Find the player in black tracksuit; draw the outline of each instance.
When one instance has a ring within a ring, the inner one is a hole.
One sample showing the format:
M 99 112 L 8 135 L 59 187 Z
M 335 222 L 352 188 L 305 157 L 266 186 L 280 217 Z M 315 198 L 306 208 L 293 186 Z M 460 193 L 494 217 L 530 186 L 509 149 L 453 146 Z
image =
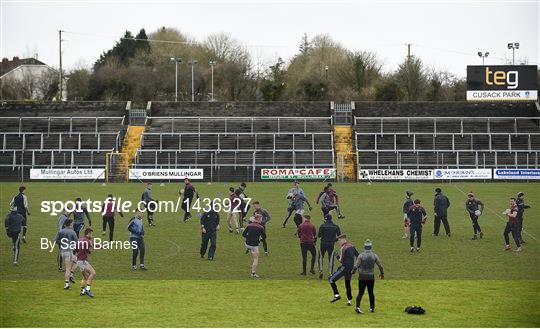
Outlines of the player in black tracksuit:
M 180 191 L 181 196 L 183 194 L 182 206 L 181 206 L 184 211 L 184 216 L 183 220 L 186 221 L 191 220 L 192 216 L 190 212 L 191 205 L 195 197 L 199 200 L 199 195 L 195 188 L 190 182 L 188 178 L 183 179 L 185 183 L 184 192 Z
M 347 240 L 347 236 L 343 234 L 338 237 L 338 240 L 341 246 L 339 255 L 337 257 L 340 262 L 341 262 L 341 266 L 329 277 L 329 282 L 332 288 L 334 295 L 334 299 L 330 302 L 333 303 L 341 299 L 337 286 L 335 282 L 344 276 L 347 295 L 347 305 L 350 306 L 352 305 L 352 296 L 351 283 L 352 273 L 355 263 L 356 258 L 359 254 L 354 245 L 350 244 Z
M 6 217 L 4 223 L 5 228 L 7 236 L 11 238 L 13 247 L 12 247 L 14 254 L 13 261 L 13 265 L 18 266 L 18 260 L 20 248 L 20 234 L 23 222 L 24 222 L 24 217 L 20 214 L 15 206 L 12 206 L 10 212 Z
M 446 234 L 449 238 L 451 234 L 448 219 L 448 209 L 450 206 L 450 202 L 447 196 L 445 196 L 440 188 L 436 188 L 436 193 L 434 199 L 434 211 L 435 215 L 434 222 L 434 229 L 433 236 L 438 236 L 441 222 L 443 223 L 445 230 Z
M 208 211 L 203 213 L 200 220 L 201 228 L 201 235 L 202 239 L 200 251 L 201 258 L 204 258 L 208 245 L 209 240 L 210 242 L 210 246 L 208 250 L 208 260 L 213 260 L 215 254 L 217 243 L 217 231 L 219 228 L 220 217 L 218 213 L 214 211 L 213 207 Z
M 476 210 L 477 211 L 483 212 L 484 208 L 484 204 L 480 200 L 475 198 L 474 194 L 471 192 L 467 195 L 468 197 L 466 203 L 466 209 L 471 219 L 473 227 L 474 234 L 471 240 L 477 240 L 477 234 L 480 234 L 480 238 L 483 238 L 484 235 L 478 223 L 478 218 L 480 217 L 476 214 Z
M 413 253 L 414 251 L 414 241 L 416 236 L 416 251 L 419 252 L 420 250 L 422 238 L 422 225 L 425 223 L 427 216 L 425 209 L 421 205 L 421 201 L 418 199 L 416 199 L 413 205 L 407 213 L 408 221 L 409 219 L 410 235 L 410 252 Z
M 30 213 L 28 207 L 28 200 L 25 194 L 26 186 L 19 186 L 19 192 L 11 201 L 10 206 L 15 207 L 17 212 L 23 217 L 22 228 L 22 239 L 23 243 L 26 243 L 27 223 L 27 214 L 29 217 Z
M 246 194 L 245 193 L 247 186 L 244 182 L 242 182 L 239 187 L 239 188 L 235 190 L 235 194 L 238 196 L 241 201 L 240 208 L 240 214 L 241 218 L 239 219 L 240 225 L 240 227 L 243 228 L 246 215 L 250 209 L 250 205 L 248 204 L 247 203 L 245 199 L 248 198 Z
M 521 244 L 524 244 L 525 242 L 522 237 L 522 234 L 524 214 L 525 209 L 531 208 L 530 207 L 530 206 L 525 204 L 525 202 L 523 198 L 525 193 L 521 192 L 520 191 L 517 195 L 516 202 L 518 208 L 517 219 L 517 230 L 518 238 Z
M 333 259 L 334 246 L 337 239 L 341 234 L 340 227 L 333 222 L 330 214 L 325 215 L 325 221 L 320 227 L 318 232 L 318 236 L 320 243 L 319 257 L 318 261 L 319 273 L 319 279 L 322 279 L 323 275 L 323 263 L 325 254 L 329 255 L 328 256 L 329 262 L 329 273 L 333 272 Z

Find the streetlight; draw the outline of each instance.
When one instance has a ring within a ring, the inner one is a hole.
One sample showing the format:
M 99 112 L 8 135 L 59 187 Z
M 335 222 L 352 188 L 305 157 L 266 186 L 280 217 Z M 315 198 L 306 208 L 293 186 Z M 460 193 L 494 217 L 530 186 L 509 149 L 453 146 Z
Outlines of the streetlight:
M 192 93 L 191 91 L 192 98 L 192 102 L 194 102 L 194 95 L 195 97 L 194 90 L 194 65 L 198 63 L 198 62 L 199 61 L 191 59 L 193 60 L 189 60 L 188 63 L 189 64 L 191 65 L 191 77 Z
M 325 79 L 328 80 L 328 72 L 329 68 L 328 65 L 325 65 Z
M 478 52 L 478 56 L 482 58 L 482 64 L 484 67 L 484 63 L 485 57 L 486 59 L 489 55 L 489 52 L 481 53 L 483 52 Z
M 217 62 L 215 60 L 211 60 L 210 59 L 209 64 L 211 67 L 211 101 L 214 101 L 214 66 Z
M 508 49 L 512 49 L 513 57 L 512 64 L 515 65 L 515 50 L 518 49 L 520 44 L 517 42 L 513 42 L 515 43 L 508 43 Z
M 171 57 L 170 60 L 172 62 L 175 64 L 175 102 L 178 102 L 178 66 L 182 61 L 182 59 L 180 58 Z

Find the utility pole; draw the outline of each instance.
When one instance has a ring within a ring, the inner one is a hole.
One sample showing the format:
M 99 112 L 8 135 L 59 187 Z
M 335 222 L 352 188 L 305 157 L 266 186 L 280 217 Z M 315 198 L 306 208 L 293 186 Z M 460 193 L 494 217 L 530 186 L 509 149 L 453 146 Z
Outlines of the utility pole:
M 180 58 L 172 57 L 171 56 L 170 61 L 175 64 L 175 102 L 178 102 L 178 81 L 179 77 L 178 70 L 178 66 L 182 61 L 182 59 Z
M 59 32 L 59 93 L 60 101 L 64 100 L 63 99 L 63 81 L 62 62 L 62 30 L 57 31 Z
M 211 101 L 214 101 L 214 66 L 216 63 L 216 61 L 214 60 L 209 61 L 209 63 L 211 67 Z
M 410 43 L 405 44 L 407 45 L 407 61 L 410 62 L 411 56 L 411 46 L 412 44 Z

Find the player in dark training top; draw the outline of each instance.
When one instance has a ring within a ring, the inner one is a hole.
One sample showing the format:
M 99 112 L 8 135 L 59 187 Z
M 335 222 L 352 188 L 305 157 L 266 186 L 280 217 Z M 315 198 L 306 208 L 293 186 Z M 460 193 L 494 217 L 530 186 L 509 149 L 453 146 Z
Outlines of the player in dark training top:
M 341 234 L 340 227 L 332 221 L 332 217 L 329 213 L 324 218 L 325 222 L 319 227 L 318 236 L 320 242 L 319 251 L 318 265 L 319 273 L 319 279 L 322 279 L 323 275 L 323 267 L 325 253 L 327 255 L 329 263 L 329 273 L 333 273 L 334 258 L 333 255 L 335 242 L 336 242 Z
M 359 254 L 354 245 L 350 244 L 347 240 L 347 236 L 343 234 L 338 237 L 338 240 L 341 246 L 337 259 L 341 262 L 341 266 L 329 277 L 329 281 L 332 288 L 334 294 L 334 298 L 331 302 L 333 303 L 341 299 L 337 286 L 335 282 L 344 276 L 346 289 L 347 297 L 347 306 L 352 306 L 352 294 L 351 283 L 352 273 L 354 266 L 356 258 Z
M 484 234 L 481 229 L 480 225 L 478 223 L 479 216 L 483 213 L 484 205 L 479 199 L 476 199 L 473 193 L 469 192 L 467 198 L 465 206 L 468 213 L 472 222 L 473 229 L 474 233 L 472 240 L 476 240 L 478 233 L 480 238 L 483 238 Z
M 16 211 L 23 217 L 22 228 L 22 239 L 23 243 L 26 243 L 27 223 L 27 216 L 30 216 L 28 205 L 28 199 L 25 193 L 26 190 L 26 186 L 19 186 L 19 193 L 11 200 L 10 205 L 11 207 L 15 207 Z
M 245 246 L 251 253 L 253 260 L 251 268 L 251 277 L 258 278 L 257 269 L 259 257 L 259 247 L 260 241 L 266 239 L 266 235 L 264 227 L 261 225 L 262 219 L 262 215 L 257 215 L 254 222 L 248 225 L 243 232 L 242 236 L 245 238 Z
M 415 194 L 411 191 L 406 191 L 406 197 L 405 201 L 403 205 L 403 234 L 402 238 L 404 239 L 408 238 L 409 232 L 409 221 L 407 215 L 408 211 L 413 204 L 412 195 Z
M 188 178 L 186 177 L 184 180 L 185 184 L 184 188 L 180 190 L 180 195 L 183 195 L 182 206 L 181 206 L 184 211 L 184 216 L 183 220 L 186 221 L 190 220 L 192 217 L 191 212 L 190 214 L 191 205 L 194 199 L 199 199 L 199 195 L 195 188 Z
M 416 251 L 419 252 L 420 250 L 422 239 L 422 225 L 426 223 L 427 215 L 425 209 L 421 206 L 421 202 L 418 198 L 414 202 L 413 206 L 408 209 L 407 216 L 409 221 L 410 233 L 409 242 L 410 240 L 410 252 L 413 253 L 414 251 L 414 242 L 416 237 Z

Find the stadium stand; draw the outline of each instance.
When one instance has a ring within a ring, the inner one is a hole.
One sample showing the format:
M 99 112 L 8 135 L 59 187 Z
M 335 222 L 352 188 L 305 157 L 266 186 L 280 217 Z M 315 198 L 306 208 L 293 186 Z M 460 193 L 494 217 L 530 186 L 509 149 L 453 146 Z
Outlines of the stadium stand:
M 540 147 L 540 133 L 539 118 L 536 103 L 435 103 L 431 106 L 427 103 L 388 103 L 376 104 L 377 111 L 371 111 L 376 107 L 369 103 L 356 105 L 359 110 L 355 114 L 355 139 L 358 163 L 360 167 L 367 169 L 414 168 L 538 168 Z M 393 114 L 406 114 L 398 116 Z
M 29 103 L 1 102 L 0 138 L 2 142 L 0 156 L 0 178 L 5 179 L 15 179 L 28 178 L 29 168 L 92 168 L 105 166 L 105 153 L 118 150 L 121 144 L 124 128 L 124 118 L 126 102 L 97 102 Z
M 205 168 L 205 179 L 216 181 L 260 180 L 259 168 L 296 168 L 329 167 L 342 168 L 345 177 L 354 180 L 357 169 L 426 168 L 539 168 L 540 133 L 538 104 L 529 102 L 506 103 L 428 102 L 358 102 L 347 104 L 336 104 L 323 102 L 153 102 L 142 108 L 130 110 L 130 102 L 80 102 L 46 103 L 2 102 L 1 106 L 0 135 L 2 142 L 0 156 L 0 174 L 3 180 L 27 179 L 30 168 L 75 168 L 106 167 L 105 153 L 115 151 L 130 153 L 129 165 L 133 168 Z

